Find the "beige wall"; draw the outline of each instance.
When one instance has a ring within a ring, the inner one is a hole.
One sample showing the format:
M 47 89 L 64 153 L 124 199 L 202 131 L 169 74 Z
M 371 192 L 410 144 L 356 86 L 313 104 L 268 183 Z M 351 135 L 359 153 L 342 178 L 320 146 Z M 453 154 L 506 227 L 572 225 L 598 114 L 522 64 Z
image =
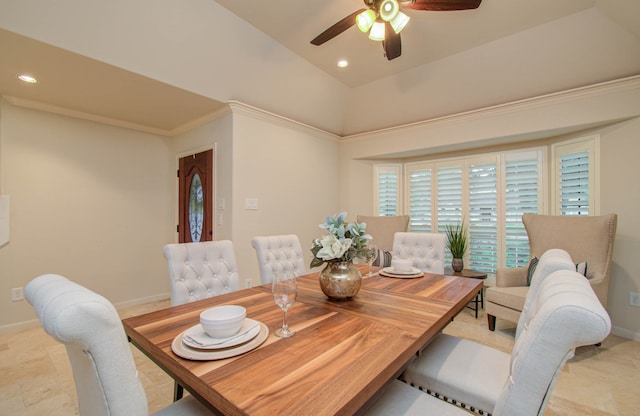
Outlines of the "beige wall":
M 344 174 L 341 189 L 341 203 L 355 213 L 373 213 L 373 165 L 381 160 L 402 161 L 401 158 L 382 159 L 388 155 L 416 152 L 436 154 L 474 148 L 480 153 L 506 145 L 513 146 L 519 142 L 528 145 L 534 139 L 546 143 L 589 134 L 599 134 L 601 152 L 600 213 L 615 213 L 619 215 L 608 306 L 616 334 L 640 341 L 640 308 L 629 305 L 629 291 L 640 292 L 640 270 L 636 259 L 640 248 L 640 222 L 637 217 L 640 210 L 640 166 L 636 160 L 640 150 L 640 79 L 632 79 L 508 105 L 445 118 L 410 126 L 346 138 L 341 147 L 341 170 Z
M 33 319 L 35 315 L 26 301 L 12 302 L 9 295 L 11 288 L 24 286 L 31 279 L 42 273 L 57 273 L 66 275 L 120 304 L 133 300 L 150 300 L 169 292 L 166 268 L 161 251 L 162 245 L 172 239 L 173 210 L 171 171 L 168 167 L 171 156 L 166 138 L 44 112 L 17 107 L 3 101 L 0 108 L 0 193 L 10 196 L 10 242 L 0 248 L 0 326 Z
M 0 331 L 8 331 L 35 324 L 33 311 L 26 301 L 9 301 L 11 288 L 25 286 L 27 282 L 41 273 L 60 273 L 102 294 L 118 306 L 168 298 L 169 284 L 162 248 L 164 244 L 176 241 L 177 183 L 175 175 L 178 157 L 211 148 L 215 148 L 216 200 L 225 199 L 224 209 L 216 208 L 215 218 L 223 214 L 223 224 L 215 227 L 216 239 L 231 239 L 234 243 L 242 285 L 250 278 L 254 286 L 260 282 L 258 266 L 250 240 L 255 235 L 295 233 L 300 237 L 307 265 L 310 261 L 309 242 L 321 234 L 318 226 L 326 215 L 338 212 L 339 171 L 338 166 L 339 141 L 333 135 L 236 103 L 206 124 L 173 138 L 166 138 L 11 105 L 3 100 L 0 115 L 0 193 L 11 197 L 11 241 L 0 248 L 0 292 L 7 295 L 0 297 Z M 258 198 L 259 210 L 244 210 L 245 198 Z
M 616 334 L 640 340 L 640 308 L 629 306 L 628 291 L 640 291 L 640 278 L 635 260 L 640 244 L 640 224 L 636 218 L 640 202 L 637 179 L 639 168 L 635 160 L 640 148 L 640 80 L 634 79 L 521 103 L 454 116 L 387 131 L 349 137 L 340 142 L 335 136 L 238 103 L 214 120 L 187 133 L 170 139 L 11 105 L 3 101 L 0 116 L 0 193 L 11 197 L 11 241 L 0 248 L 0 320 L 0 330 L 9 330 L 35 317 L 27 303 L 8 301 L 11 287 L 20 287 L 40 273 L 55 272 L 67 275 L 101 293 L 117 304 L 135 303 L 168 295 L 168 281 L 161 246 L 175 240 L 176 192 L 175 170 L 178 156 L 207 148 L 216 147 L 216 194 L 225 201 L 223 226 L 216 226 L 216 237 L 233 240 L 242 279 L 251 278 L 254 285 L 259 282 L 258 266 L 249 240 L 255 235 L 298 233 L 308 265 L 310 241 L 319 235 L 324 216 L 346 209 L 351 217 L 372 212 L 373 160 L 401 152 L 439 153 L 474 148 L 479 151 L 540 138 L 549 142 L 579 134 L 568 130 L 582 130 L 580 134 L 598 133 L 601 138 L 601 213 L 614 212 L 619 214 L 609 306 Z M 258 198 L 258 211 L 244 209 L 245 198 Z
M 212 186 L 215 199 L 213 209 L 214 239 L 219 240 L 231 239 L 232 235 L 231 219 L 233 210 L 232 195 L 233 137 L 233 120 L 230 108 L 226 108 L 210 122 L 171 139 L 171 151 L 174 156 L 172 161 L 174 170 L 178 169 L 179 158 L 206 150 L 214 149 L 214 172 L 215 178 Z M 177 202 L 178 182 L 176 177 L 174 183 L 174 193 L 173 195 L 175 224 L 178 222 L 178 209 Z M 224 209 L 218 209 L 217 200 L 224 200 Z M 222 224 L 218 224 L 217 217 L 222 214 Z M 178 242 L 178 236 L 175 232 L 174 242 Z
M 234 110 L 233 179 L 233 239 L 241 276 L 252 278 L 255 285 L 260 281 L 255 252 L 250 243 L 252 236 L 296 233 L 300 239 L 307 269 L 311 259 L 309 248 L 313 239 L 319 237 L 322 231 L 318 226 L 326 216 L 339 212 L 338 193 L 340 182 L 338 156 L 339 144 L 335 136 L 275 116 L 236 106 Z M 258 210 L 245 210 L 245 198 L 258 198 Z

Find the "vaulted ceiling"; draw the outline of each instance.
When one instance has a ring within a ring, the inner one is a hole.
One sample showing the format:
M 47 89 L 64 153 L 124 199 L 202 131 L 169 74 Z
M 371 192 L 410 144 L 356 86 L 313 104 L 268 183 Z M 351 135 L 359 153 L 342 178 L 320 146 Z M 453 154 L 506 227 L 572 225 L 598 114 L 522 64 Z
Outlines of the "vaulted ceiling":
M 331 25 L 364 5 L 361 0 L 290 1 L 215 0 L 243 21 L 247 28 L 256 29 L 346 86 L 344 129 L 328 127 L 311 115 L 304 122 L 340 135 L 375 129 L 512 101 L 640 73 L 640 2 L 625 0 L 483 0 L 477 10 L 453 12 L 406 11 L 412 19 L 402 34 L 402 56 L 392 61 L 385 59 L 381 45 L 353 27 L 321 46 L 310 45 L 310 40 Z M 0 94 L 20 103 L 27 102 L 68 109 L 70 113 L 82 113 L 99 120 L 112 120 L 162 134 L 170 135 L 220 109 L 233 93 L 217 96 L 171 85 L 90 57 L 54 46 L 43 39 L 37 40 L 14 32 L 0 26 Z M 231 62 L 245 53 L 241 46 L 234 48 L 234 34 L 214 41 L 230 47 L 224 59 Z M 34 86 L 22 85 L 15 80 L 16 72 L 32 69 L 44 81 Z M 335 66 L 338 59 L 347 59 L 350 64 L 345 69 Z M 265 109 L 288 116 L 287 111 L 274 106 Z M 382 99 L 379 105 L 372 100 L 373 90 Z M 387 115 L 389 108 L 398 108 L 396 113 Z M 422 105 L 425 96 L 432 100 Z

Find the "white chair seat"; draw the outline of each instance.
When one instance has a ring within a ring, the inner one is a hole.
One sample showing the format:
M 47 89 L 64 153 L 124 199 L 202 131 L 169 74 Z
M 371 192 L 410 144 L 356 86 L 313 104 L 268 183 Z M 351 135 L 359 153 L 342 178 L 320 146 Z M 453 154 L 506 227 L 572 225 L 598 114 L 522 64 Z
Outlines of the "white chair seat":
M 505 380 L 509 377 L 511 355 L 501 351 L 467 340 L 444 334 L 439 334 L 421 354 L 419 358 L 406 369 L 402 376 L 407 383 L 433 394 L 439 394 L 445 400 L 456 400 L 463 407 L 473 410 L 480 409 L 487 413 L 491 412 L 502 391 Z
M 568 359 L 572 357 L 576 347 L 599 343 L 609 334 L 611 327 L 610 319 L 585 277 L 572 270 L 556 270 L 545 277 L 544 272 L 554 268 L 544 268 L 534 275 L 517 331 L 515 344 L 511 356 L 478 343 L 441 334 L 409 365 L 401 377 L 407 382 L 451 403 L 479 413 L 497 416 L 526 415 L 539 415 L 543 413 L 556 379 Z M 556 262 L 558 257 L 550 253 L 549 258 Z M 424 414 L 432 414 L 428 409 Z
M 469 413 L 457 407 L 450 405 L 400 381 L 394 380 L 377 400 L 371 404 L 363 415 L 369 416 L 469 416 Z

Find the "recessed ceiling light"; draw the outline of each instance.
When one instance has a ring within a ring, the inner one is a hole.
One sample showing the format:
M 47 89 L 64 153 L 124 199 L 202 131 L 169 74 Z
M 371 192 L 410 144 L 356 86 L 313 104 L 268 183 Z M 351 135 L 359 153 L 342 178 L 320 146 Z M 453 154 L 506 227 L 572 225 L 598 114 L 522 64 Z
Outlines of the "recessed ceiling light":
M 349 64 L 347 60 L 340 60 L 337 62 L 337 66 L 341 68 L 347 67 Z
M 24 74 L 20 74 L 16 77 L 22 81 L 27 83 L 34 84 L 38 82 L 39 81 L 35 78 L 31 76 Z

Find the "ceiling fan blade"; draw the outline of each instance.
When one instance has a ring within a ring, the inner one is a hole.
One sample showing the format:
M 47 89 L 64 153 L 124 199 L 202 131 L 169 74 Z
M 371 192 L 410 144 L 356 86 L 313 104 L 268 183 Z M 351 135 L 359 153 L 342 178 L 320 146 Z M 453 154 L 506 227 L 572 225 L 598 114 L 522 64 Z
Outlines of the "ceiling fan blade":
M 478 8 L 482 0 L 415 0 L 410 4 L 405 4 L 401 2 L 402 6 L 408 9 L 432 11 L 443 11 L 466 10 Z
M 361 9 L 346 17 L 327 29 L 311 41 L 311 44 L 318 46 L 330 40 L 348 29 L 357 23 L 355 19 L 357 15 L 366 10 L 367 9 Z
M 401 39 L 400 34 L 395 32 L 389 22 L 385 22 L 385 40 L 383 41 L 383 45 L 385 52 L 385 54 L 388 60 L 393 60 L 401 55 Z

